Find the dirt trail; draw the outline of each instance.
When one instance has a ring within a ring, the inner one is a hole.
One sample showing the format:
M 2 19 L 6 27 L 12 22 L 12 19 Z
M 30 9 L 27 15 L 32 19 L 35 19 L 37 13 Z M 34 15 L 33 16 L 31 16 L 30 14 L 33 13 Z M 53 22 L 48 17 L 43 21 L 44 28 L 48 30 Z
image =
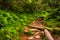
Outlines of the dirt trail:
M 40 33 L 44 33 L 42 31 L 38 30 L 36 32 L 34 31 L 32 36 L 27 36 L 29 35 L 25 34 L 22 35 L 20 40 L 44 40 L 40 35 L 42 34 Z M 42 21 L 41 22 L 38 18 L 36 21 L 35 19 L 32 23 L 31 21 L 31 24 L 28 25 L 39 28 L 45 26 Z M 56 40 L 60 40 L 60 36 L 57 38 L 53 38 Z M 31 28 L 26 27 L 25 30 L 29 30 Z M 35 29 L 33 28 L 33 30 L 37 30 Z

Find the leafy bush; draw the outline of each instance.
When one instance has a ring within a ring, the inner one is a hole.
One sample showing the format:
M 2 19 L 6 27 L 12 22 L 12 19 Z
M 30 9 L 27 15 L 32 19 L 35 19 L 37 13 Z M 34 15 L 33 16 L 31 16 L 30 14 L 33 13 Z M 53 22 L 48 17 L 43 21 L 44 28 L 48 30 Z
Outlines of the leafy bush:
M 47 26 L 52 27 L 60 27 L 60 24 L 59 26 L 60 22 L 60 15 L 59 17 L 58 13 L 54 13 L 52 14 L 48 13 L 50 14 L 45 18 L 44 17 L 44 22 Z
M 3 27 L 5 28 L 1 28 L 0 31 L 0 40 L 18 40 L 19 38 L 18 34 L 20 33 L 16 31 L 18 30 L 17 27 Z
M 19 22 L 18 16 L 15 14 L 12 13 L 14 12 L 8 12 L 0 10 L 0 28 L 3 27 L 12 26 L 16 26 Z

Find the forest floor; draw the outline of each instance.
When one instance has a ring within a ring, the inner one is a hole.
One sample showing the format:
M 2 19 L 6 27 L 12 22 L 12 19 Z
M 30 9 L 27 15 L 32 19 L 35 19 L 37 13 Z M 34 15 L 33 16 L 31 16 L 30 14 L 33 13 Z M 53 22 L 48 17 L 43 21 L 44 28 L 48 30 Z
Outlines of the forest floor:
M 29 36 L 26 34 L 21 35 L 20 40 L 44 40 L 44 37 L 46 37 L 46 34 L 43 38 L 42 36 L 44 35 L 44 32 L 40 30 L 33 28 L 31 28 L 25 27 L 25 32 L 28 32 L 26 31 L 31 30 L 33 35 L 31 36 Z M 41 20 L 37 19 L 38 20 L 35 20 L 29 24 L 30 26 L 39 28 L 45 26 Z M 54 40 L 60 40 L 60 34 L 56 39 L 53 35 Z M 48 40 L 48 39 L 47 38 L 47 40 Z

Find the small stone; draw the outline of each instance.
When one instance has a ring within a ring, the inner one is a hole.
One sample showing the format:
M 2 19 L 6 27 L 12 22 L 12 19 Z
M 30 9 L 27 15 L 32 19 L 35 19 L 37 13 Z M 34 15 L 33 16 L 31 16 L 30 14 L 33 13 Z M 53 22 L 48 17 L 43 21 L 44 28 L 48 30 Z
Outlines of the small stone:
M 38 35 L 36 36 L 34 37 L 36 38 L 40 38 L 40 36 Z
M 32 36 L 27 38 L 30 40 L 35 38 Z

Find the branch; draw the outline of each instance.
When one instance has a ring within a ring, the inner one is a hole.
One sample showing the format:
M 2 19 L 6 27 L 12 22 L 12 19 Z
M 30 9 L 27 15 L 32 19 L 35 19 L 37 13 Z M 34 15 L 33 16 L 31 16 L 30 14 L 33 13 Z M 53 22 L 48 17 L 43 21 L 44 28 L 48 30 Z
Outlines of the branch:
M 40 28 L 36 27 L 29 26 L 29 27 L 39 29 L 37 30 L 42 30 L 47 29 L 51 31 L 55 30 L 60 31 L 60 28 L 55 28 L 43 27 L 38 27 Z
M 50 33 L 46 28 L 44 31 L 44 32 L 46 36 L 47 36 L 49 40 L 54 40 Z

